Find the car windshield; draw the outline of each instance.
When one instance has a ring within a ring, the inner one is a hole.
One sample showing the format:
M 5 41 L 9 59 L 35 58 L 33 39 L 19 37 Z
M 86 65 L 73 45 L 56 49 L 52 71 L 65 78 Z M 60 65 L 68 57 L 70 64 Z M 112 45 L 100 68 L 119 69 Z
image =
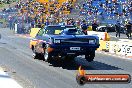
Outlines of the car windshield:
M 44 31 L 45 31 L 44 34 L 53 35 L 58 35 L 63 34 L 61 33 L 65 30 L 63 29 L 70 28 L 74 28 L 75 29 L 76 28 L 77 29 L 76 33 L 73 34 L 79 35 L 83 35 L 83 32 L 78 28 L 74 26 L 49 26 L 45 28 Z

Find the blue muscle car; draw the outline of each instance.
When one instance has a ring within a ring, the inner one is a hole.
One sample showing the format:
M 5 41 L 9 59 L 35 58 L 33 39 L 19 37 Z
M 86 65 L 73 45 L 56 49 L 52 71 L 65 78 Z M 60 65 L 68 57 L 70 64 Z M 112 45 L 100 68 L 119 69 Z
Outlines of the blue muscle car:
M 35 42 L 35 44 L 34 45 L 30 45 L 32 46 L 31 48 L 34 54 L 34 58 L 39 58 L 40 60 L 40 57 L 44 59 L 44 60 L 49 62 L 50 61 L 57 58 L 58 59 L 62 60 L 63 59 L 68 60 L 72 60 L 76 57 L 80 55 L 85 55 L 85 59 L 90 62 L 93 61 L 93 60 L 95 56 L 95 51 L 98 47 L 99 49 L 99 38 L 95 36 L 92 36 L 86 35 L 78 28 L 74 26 L 70 25 L 60 26 L 62 25 L 49 25 L 40 30 L 34 39 L 31 40 L 31 42 Z

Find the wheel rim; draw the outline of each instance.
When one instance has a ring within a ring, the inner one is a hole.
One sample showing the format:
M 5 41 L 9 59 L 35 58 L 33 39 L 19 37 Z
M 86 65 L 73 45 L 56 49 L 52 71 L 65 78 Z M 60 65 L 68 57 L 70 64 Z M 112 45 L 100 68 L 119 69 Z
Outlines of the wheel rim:
M 34 52 L 32 56 L 34 57 L 32 58 L 35 58 L 36 54 Z
M 48 59 L 48 50 L 46 48 L 45 51 L 44 57 L 47 62 Z

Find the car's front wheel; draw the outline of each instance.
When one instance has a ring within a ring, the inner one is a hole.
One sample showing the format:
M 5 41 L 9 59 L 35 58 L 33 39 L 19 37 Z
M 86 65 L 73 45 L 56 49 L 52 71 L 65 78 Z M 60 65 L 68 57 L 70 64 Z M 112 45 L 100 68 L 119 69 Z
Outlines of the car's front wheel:
M 89 55 L 85 55 L 85 57 L 88 62 L 92 62 L 94 58 L 93 56 Z
M 91 52 L 90 54 L 86 54 L 85 57 L 85 58 L 88 62 L 92 62 L 93 61 L 95 56 L 95 52 Z
M 50 52 L 48 52 L 48 45 L 46 45 L 44 51 L 44 59 L 46 62 L 50 62 L 52 57 Z

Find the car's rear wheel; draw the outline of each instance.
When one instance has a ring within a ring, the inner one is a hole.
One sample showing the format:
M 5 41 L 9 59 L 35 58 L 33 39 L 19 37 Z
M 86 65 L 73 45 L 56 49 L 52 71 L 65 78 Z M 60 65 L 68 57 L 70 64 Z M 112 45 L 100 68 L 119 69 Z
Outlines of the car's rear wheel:
M 36 52 L 35 48 L 32 46 L 33 58 L 36 59 L 41 59 L 42 57 L 42 55 L 41 54 Z
M 33 58 L 36 59 L 40 59 L 40 54 L 35 52 L 33 52 Z

